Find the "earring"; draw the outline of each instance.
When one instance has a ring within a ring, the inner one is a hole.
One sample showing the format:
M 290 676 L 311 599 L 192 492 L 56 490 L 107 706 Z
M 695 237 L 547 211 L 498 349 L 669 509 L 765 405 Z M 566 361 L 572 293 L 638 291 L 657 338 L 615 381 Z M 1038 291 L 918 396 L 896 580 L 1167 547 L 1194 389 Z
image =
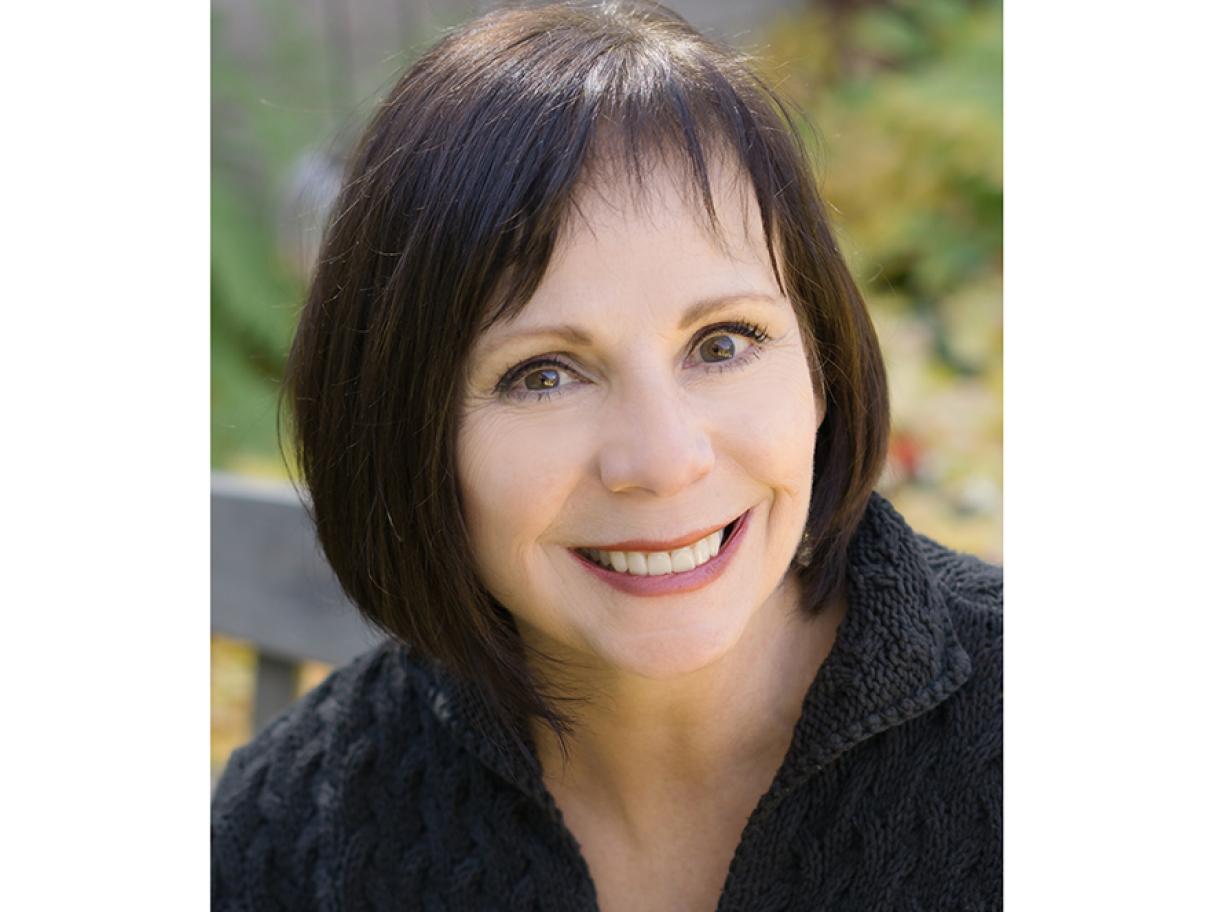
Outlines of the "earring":
M 811 536 L 809 528 L 805 528 L 794 557 L 794 562 L 800 567 L 804 569 L 810 566 L 812 553 L 811 540 Z

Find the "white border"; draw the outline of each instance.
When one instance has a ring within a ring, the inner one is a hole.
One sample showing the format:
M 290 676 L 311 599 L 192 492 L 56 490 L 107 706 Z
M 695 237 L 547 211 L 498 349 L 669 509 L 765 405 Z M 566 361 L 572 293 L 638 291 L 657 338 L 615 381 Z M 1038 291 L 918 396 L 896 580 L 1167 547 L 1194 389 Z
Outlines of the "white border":
M 3 816 L 8 845 L 0 908 L 86 909 L 116 903 L 124 909 L 206 909 L 208 902 L 208 652 L 209 10 L 206 4 L 20 4 L 5 12 L 3 69 L 6 252 L 0 363 L 4 395 L 3 507 L 6 548 L 0 593 L 6 649 L 0 667 L 5 711 L 0 776 L 7 786 Z
M 1213 763 L 1210 748 L 1215 600 L 1205 574 L 1212 537 L 1210 421 L 1215 343 L 1211 284 L 1213 184 L 1211 12 L 1207 6 L 1175 4 L 1011 4 L 1006 11 L 1006 563 L 1008 628 L 1006 708 L 1006 892 L 1009 909 L 1194 909 L 1211 902 Z
M 1007 14 L 1006 565 L 1008 572 L 1006 884 L 1009 909 L 1193 908 L 1208 898 L 1214 802 L 1208 732 L 1212 712 L 1213 601 L 1206 575 L 1213 501 L 1209 482 L 1214 300 L 1207 272 L 1212 259 L 1211 12 L 1196 4 L 1076 5 L 1013 4 Z M 86 908 L 114 896 L 128 909 L 206 908 L 208 682 L 208 8 L 148 3 L 13 8 L 5 22 L 11 46 L 0 62 L 6 101 L 7 251 L 0 370 L 4 393 L 3 500 L 7 546 L 2 588 L 8 650 L 0 667 L 7 730 L 0 774 L 9 787 L 4 829 L 14 837 L 0 896 L 4 908 Z

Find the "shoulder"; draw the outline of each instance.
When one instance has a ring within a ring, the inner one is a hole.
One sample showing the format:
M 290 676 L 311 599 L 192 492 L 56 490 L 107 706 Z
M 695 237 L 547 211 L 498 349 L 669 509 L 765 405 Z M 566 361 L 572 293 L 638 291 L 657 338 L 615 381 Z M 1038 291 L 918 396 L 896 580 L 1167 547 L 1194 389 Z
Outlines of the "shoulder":
M 1003 568 L 999 565 L 989 563 L 973 555 L 955 551 L 924 535 L 915 534 L 917 544 L 930 569 L 943 589 L 952 595 L 965 597 L 988 610 L 1000 613 L 1002 605 L 1003 581 Z
M 401 719 L 418 715 L 416 691 L 409 678 L 403 647 L 385 643 L 332 673 L 325 681 L 273 721 L 250 742 L 233 753 L 212 797 L 212 900 L 214 909 L 243 909 L 279 904 L 295 909 L 308 909 L 327 888 L 323 862 L 353 779 L 357 780 L 360 761 L 378 752 L 385 733 L 402 731 Z
M 305 769 L 355 735 L 368 716 L 388 711 L 405 693 L 404 681 L 393 681 L 395 649 L 384 643 L 331 673 L 323 682 L 277 717 L 248 743 L 233 753 L 213 797 L 213 806 L 223 807 L 237 800 L 243 792 L 261 783 L 273 772 L 277 784 L 303 785 L 299 778 Z
M 974 660 L 976 651 L 985 652 L 995 650 L 999 657 L 1003 634 L 1003 568 L 972 555 L 955 551 L 923 535 L 916 535 L 917 543 L 949 611 L 952 622 L 961 641 Z
M 970 767 L 977 776 L 999 792 L 1001 775 L 1003 716 L 1003 568 L 974 556 L 954 551 L 924 536 L 918 535 L 917 540 L 948 613 L 951 631 L 966 654 L 970 665 L 970 673 L 958 691 L 939 708 L 940 713 L 952 722 L 944 729 L 955 734 L 960 753 L 953 768 L 957 774 Z
M 918 816 L 927 831 L 950 847 L 950 858 L 941 860 L 955 875 L 954 890 L 969 891 L 978 908 L 986 908 L 995 887 L 999 896 L 1003 827 L 1003 568 L 950 549 L 921 535 L 917 537 L 949 620 L 947 636 L 955 639 L 968 659 L 970 672 L 956 691 L 925 716 L 918 728 L 918 745 L 912 753 L 923 760 L 924 792 Z

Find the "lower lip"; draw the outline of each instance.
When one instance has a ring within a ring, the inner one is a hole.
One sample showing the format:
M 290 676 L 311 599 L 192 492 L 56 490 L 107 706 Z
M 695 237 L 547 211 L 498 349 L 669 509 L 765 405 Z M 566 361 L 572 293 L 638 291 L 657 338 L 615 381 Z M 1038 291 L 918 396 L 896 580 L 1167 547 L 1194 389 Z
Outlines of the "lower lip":
M 609 585 L 625 593 L 640 596 L 659 596 L 683 593 L 703 588 L 711 583 L 724 573 L 730 561 L 738 550 L 748 526 L 751 511 L 749 510 L 738 520 L 730 538 L 725 542 L 719 553 L 703 564 L 690 571 L 653 576 L 642 576 L 616 572 L 605 568 L 574 550 L 569 551 L 587 571 Z

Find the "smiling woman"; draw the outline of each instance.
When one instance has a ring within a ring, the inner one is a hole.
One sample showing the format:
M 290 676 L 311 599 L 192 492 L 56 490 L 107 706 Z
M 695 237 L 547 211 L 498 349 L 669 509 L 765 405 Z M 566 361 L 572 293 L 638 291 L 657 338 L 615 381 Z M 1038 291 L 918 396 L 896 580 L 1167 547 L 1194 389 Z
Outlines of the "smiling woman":
M 817 426 L 822 415 L 796 310 L 782 292 L 768 257 L 757 203 L 746 177 L 715 163 L 709 173 L 719 232 L 708 232 L 680 174 L 660 167 L 649 176 L 645 209 L 619 187 L 579 193 L 576 215 L 558 243 L 552 261 L 523 311 L 480 335 L 469 359 L 469 381 L 457 439 L 457 475 L 479 578 L 499 603 L 509 608 L 524 641 L 537 654 L 562 657 L 562 665 L 622 678 L 670 679 L 715 665 L 715 675 L 746 673 L 733 663 L 760 657 L 739 647 L 743 636 L 766 636 L 802 600 L 796 575 L 786 573 L 807 521 Z M 742 517 L 736 534 L 723 542 L 711 537 Z
M 790 117 L 735 53 L 710 43 L 661 6 L 562 4 L 490 13 L 448 36 L 404 75 L 369 127 L 348 172 L 293 346 L 285 395 L 320 542 L 350 598 L 390 642 L 340 671 L 233 757 L 213 800 L 213 904 L 218 908 L 408 907 L 529 909 L 995 908 L 1000 902 L 1000 571 L 916 536 L 873 488 L 885 460 L 888 412 L 884 367 L 866 309 L 834 242 Z

